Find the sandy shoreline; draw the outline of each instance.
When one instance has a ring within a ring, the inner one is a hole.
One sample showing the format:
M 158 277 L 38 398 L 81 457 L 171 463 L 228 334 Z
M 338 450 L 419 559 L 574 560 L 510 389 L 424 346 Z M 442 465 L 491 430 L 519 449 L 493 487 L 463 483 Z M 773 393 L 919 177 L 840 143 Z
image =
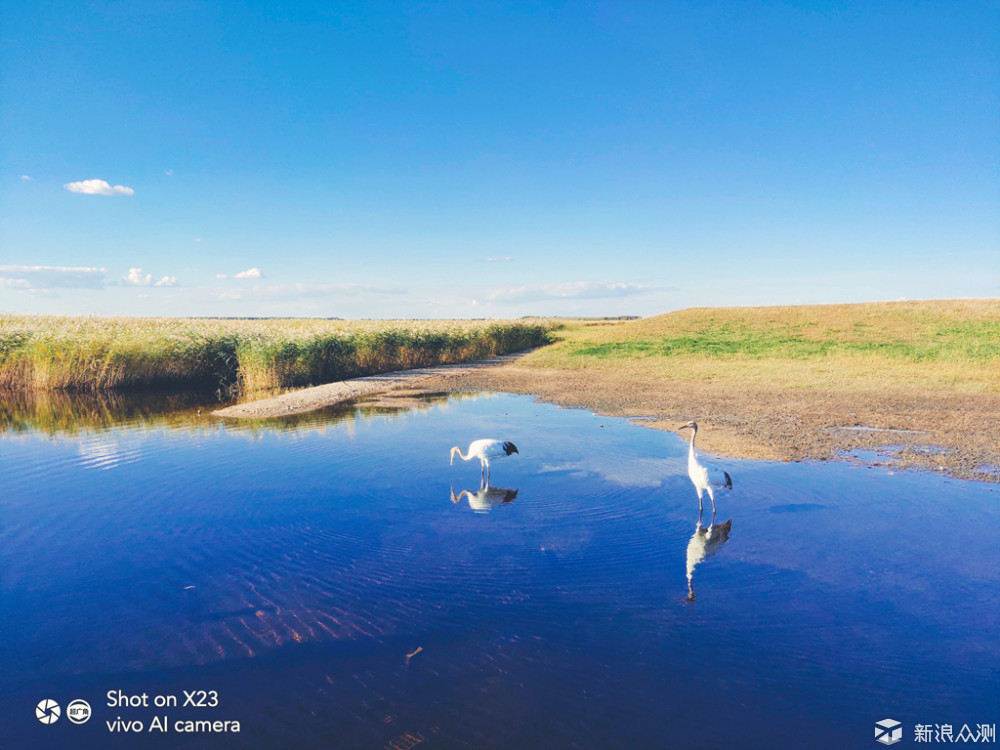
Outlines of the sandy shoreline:
M 234 405 L 213 411 L 214 416 L 229 418 L 260 419 L 299 414 L 369 395 L 407 387 L 417 387 L 431 378 L 446 381 L 481 370 L 498 367 L 519 358 L 522 353 L 495 357 L 475 362 L 389 372 L 295 390 L 281 395 Z
M 692 418 L 700 422 L 699 445 L 706 452 L 722 456 L 771 460 L 850 460 L 852 451 L 880 452 L 853 458 L 871 465 L 883 464 L 899 468 L 916 467 L 980 481 L 1000 482 L 1000 446 L 995 425 L 1000 424 L 1000 395 L 989 393 L 957 393 L 918 389 L 870 391 L 840 391 L 770 388 L 736 388 L 729 384 L 697 383 L 609 375 L 601 371 L 544 369 L 519 365 L 520 355 L 510 355 L 481 362 L 390 373 L 299 390 L 269 399 L 227 407 L 212 414 L 233 418 L 263 418 L 301 413 L 363 396 L 405 387 L 410 392 L 493 390 L 529 395 L 566 407 L 584 408 L 606 416 L 644 418 L 643 426 L 672 431 Z

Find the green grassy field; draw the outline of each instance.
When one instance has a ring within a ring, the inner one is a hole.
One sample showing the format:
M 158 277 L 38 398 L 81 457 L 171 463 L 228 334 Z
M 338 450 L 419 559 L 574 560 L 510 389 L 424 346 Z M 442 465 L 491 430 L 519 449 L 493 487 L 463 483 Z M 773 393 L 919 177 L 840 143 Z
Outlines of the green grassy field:
M 601 369 L 671 380 L 727 381 L 811 388 L 902 387 L 916 384 L 972 390 L 1000 390 L 1000 300 L 958 300 L 837 305 L 742 308 L 694 308 L 645 319 L 616 323 L 568 321 L 558 333 L 558 342 L 523 359 L 525 366 L 558 369 Z
M 988 362 L 1000 356 L 999 324 L 979 321 L 968 321 L 947 325 L 937 325 L 920 341 L 889 338 L 883 340 L 846 338 L 827 330 L 821 338 L 811 338 L 812 326 L 804 325 L 787 327 L 779 325 L 770 330 L 757 330 L 747 325 L 710 322 L 691 332 L 584 346 L 572 352 L 574 356 L 609 357 L 627 357 L 702 355 L 715 358 L 740 357 L 755 359 L 771 358 L 802 359 L 840 355 L 875 355 L 918 362 L 948 360 L 978 362 Z M 857 333 L 870 333 L 871 324 L 855 324 Z
M 118 388 L 184 385 L 218 387 L 230 395 L 329 382 L 369 374 L 441 364 L 463 362 L 535 347 L 548 342 L 552 325 L 544 321 L 346 321 L 267 319 L 155 319 L 2 315 L 0 319 L 0 388 L 9 389 L 98 391 Z

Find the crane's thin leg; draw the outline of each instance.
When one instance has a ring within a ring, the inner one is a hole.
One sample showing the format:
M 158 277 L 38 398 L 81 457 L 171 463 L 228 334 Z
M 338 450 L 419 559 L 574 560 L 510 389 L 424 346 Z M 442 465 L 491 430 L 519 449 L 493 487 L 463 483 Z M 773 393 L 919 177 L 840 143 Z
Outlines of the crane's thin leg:
M 714 525 L 716 514 L 716 506 L 714 500 L 714 494 L 710 486 L 707 490 L 710 497 L 712 504 L 712 519 L 709 528 L 711 529 Z

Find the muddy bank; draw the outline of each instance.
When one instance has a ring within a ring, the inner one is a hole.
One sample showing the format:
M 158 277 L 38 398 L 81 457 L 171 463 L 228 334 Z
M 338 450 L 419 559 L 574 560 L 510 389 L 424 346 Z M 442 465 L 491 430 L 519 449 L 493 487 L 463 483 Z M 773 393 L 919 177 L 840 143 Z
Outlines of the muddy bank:
M 996 426 L 1000 421 L 1000 395 L 944 393 L 916 388 L 890 391 L 836 391 L 742 388 L 729 385 L 642 379 L 586 370 L 548 370 L 511 365 L 471 372 L 450 379 L 427 378 L 420 385 L 431 390 L 484 389 L 526 394 L 563 406 L 585 408 L 607 416 L 644 418 L 641 425 L 671 431 L 692 419 L 700 423 L 699 448 L 716 455 L 772 460 L 859 460 L 870 465 L 917 467 L 981 481 L 1000 482 L 1000 441 Z
M 1000 482 L 1000 440 L 995 426 L 1000 423 L 1000 395 L 988 393 L 945 393 L 917 388 L 876 391 L 835 391 L 771 388 L 740 388 L 733 385 L 646 379 L 599 371 L 528 368 L 518 364 L 519 354 L 479 362 L 382 374 L 295 391 L 265 400 L 240 404 L 213 412 L 216 416 L 257 419 L 305 412 L 340 402 L 404 388 L 408 397 L 429 392 L 468 390 L 496 390 L 529 395 L 567 407 L 584 408 L 606 416 L 643 418 L 641 425 L 669 431 L 694 418 L 702 427 L 698 437 L 700 449 L 716 455 L 771 460 L 858 460 L 870 465 L 921 468 L 979 481 Z

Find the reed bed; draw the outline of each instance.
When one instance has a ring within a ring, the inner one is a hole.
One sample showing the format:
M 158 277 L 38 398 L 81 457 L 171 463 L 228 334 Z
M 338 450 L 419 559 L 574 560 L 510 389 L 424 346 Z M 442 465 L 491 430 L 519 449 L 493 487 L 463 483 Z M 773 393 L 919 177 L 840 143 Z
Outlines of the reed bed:
M 547 343 L 554 324 L 538 319 L 519 321 L 335 321 L 311 319 L 166 319 L 0 315 L 0 389 L 99 391 L 136 387 L 212 385 L 231 395 L 322 383 L 396 370 L 462 362 L 524 350 Z

